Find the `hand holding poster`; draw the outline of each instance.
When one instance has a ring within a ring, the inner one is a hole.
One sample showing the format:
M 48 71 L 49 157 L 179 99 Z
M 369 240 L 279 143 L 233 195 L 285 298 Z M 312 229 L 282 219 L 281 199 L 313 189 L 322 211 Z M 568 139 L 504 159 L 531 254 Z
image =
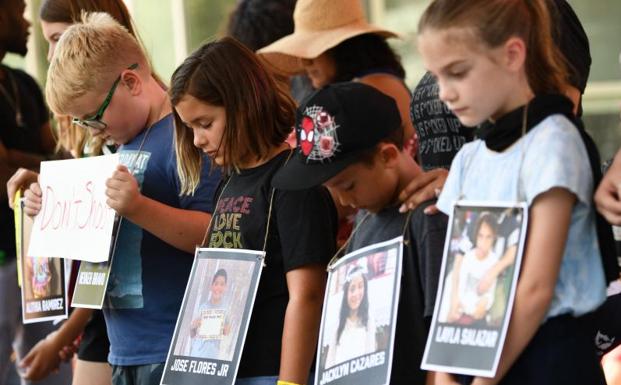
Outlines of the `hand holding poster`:
M 432 322 L 421 367 L 428 370 L 491 377 L 495 375 L 502 350 L 511 312 L 522 257 L 527 221 L 527 204 L 480 203 L 463 201 L 456 204 L 450 218 L 441 272 L 441 278 Z
M 215 385 L 232 385 L 235 381 L 262 268 L 264 253 L 249 250 L 201 248 L 197 251 L 162 377 L 161 384 L 189 385 L 209 383 Z
M 346 255 L 330 268 L 322 317 L 316 368 L 315 385 L 357 384 L 382 385 L 389 383 L 393 351 L 396 319 L 400 289 L 403 239 L 400 237 L 393 240 L 369 246 Z
M 118 154 L 87 158 L 45 162 L 41 163 L 39 182 L 43 193 L 41 210 L 35 219 L 30 246 L 27 256 L 58 257 L 96 262 L 107 261 L 109 255 L 115 212 L 106 205 L 105 182 L 112 174 L 119 162 Z

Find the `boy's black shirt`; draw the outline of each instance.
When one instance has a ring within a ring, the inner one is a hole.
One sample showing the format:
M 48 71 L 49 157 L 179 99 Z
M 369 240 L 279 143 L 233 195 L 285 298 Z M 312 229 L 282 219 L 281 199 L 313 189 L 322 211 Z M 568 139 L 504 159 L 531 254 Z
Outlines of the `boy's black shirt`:
M 326 265 L 336 251 L 337 214 L 332 199 L 324 187 L 318 186 L 307 190 L 293 191 L 275 190 L 264 269 L 262 273 L 238 372 L 238 378 L 261 376 L 276 376 L 279 372 L 284 317 L 289 298 L 285 276 L 287 272 L 306 265 L 318 263 Z M 272 184 L 272 176 L 283 166 L 289 155 L 289 151 L 285 151 L 266 163 L 257 167 L 243 170 L 222 182 L 216 194 L 219 198 L 207 242 L 209 247 L 240 248 L 256 250 L 263 250 Z
M 405 235 L 403 232 L 408 214 L 398 213 L 398 206 L 389 207 L 376 214 L 370 214 L 352 237 L 348 252 L 370 245 L 392 239 L 403 234 L 406 243 L 403 248 L 403 263 L 401 285 L 390 384 L 425 385 L 426 372 L 420 369 L 423 354 L 436 297 L 448 220 L 446 215 L 440 214 L 429 216 L 424 213 L 424 209 L 436 201 L 426 201 L 411 213 Z M 364 210 L 357 214 L 357 223 L 367 214 Z

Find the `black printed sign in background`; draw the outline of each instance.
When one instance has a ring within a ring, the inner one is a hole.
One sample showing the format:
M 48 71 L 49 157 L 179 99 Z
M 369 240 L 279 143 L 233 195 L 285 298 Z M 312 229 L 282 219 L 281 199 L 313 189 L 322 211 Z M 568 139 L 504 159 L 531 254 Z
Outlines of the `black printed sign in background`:
M 428 71 L 420 81 L 412 93 L 412 99 L 410 107 L 410 116 L 418 136 L 418 151 L 423 169 L 428 170 L 441 167 L 448 169 L 455 155 L 465 143 L 472 140 L 474 129 L 463 126 L 456 117 L 438 97 L 439 88 L 437 83 Z

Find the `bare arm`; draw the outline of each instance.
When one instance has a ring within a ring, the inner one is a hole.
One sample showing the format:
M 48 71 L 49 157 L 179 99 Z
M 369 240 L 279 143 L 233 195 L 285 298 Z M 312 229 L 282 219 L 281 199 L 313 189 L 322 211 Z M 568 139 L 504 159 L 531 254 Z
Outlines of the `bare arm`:
M 21 361 L 19 366 L 26 369 L 25 379 L 32 381 L 38 381 L 43 379 L 59 366 L 60 362 L 59 352 L 67 345 L 71 345 L 76 338 L 80 335 L 94 311 L 90 309 L 76 308 L 67 321 L 56 331 L 52 333 L 35 345 Z
M 612 164 L 604 176 L 600 184 L 597 188 L 594 199 L 598 211 L 613 225 L 621 225 L 621 198 L 620 194 L 621 180 L 621 150 L 619 150 L 616 155 Z
M 199 211 L 174 208 L 147 197 L 141 194 L 136 180 L 128 171 L 125 166 L 119 166 L 112 176 L 106 183 L 107 204 L 119 214 L 146 230 L 165 242 L 181 250 L 192 253 L 200 243 L 211 218 L 211 214 Z
M 492 378 L 476 378 L 472 385 L 481 385 L 485 384 L 494 385 L 500 381 L 532 339 L 544 318 L 552 300 L 557 279 L 567 239 L 572 211 L 576 197 L 567 190 L 559 188 L 555 188 L 538 196 L 530 209 L 529 230 L 529 235 L 526 246 L 521 275 L 518 283 L 514 306 L 507 334 L 496 377 Z
M 289 294 L 289 301 L 286 309 L 282 340 L 282 349 L 279 379 L 303 385 L 307 382 L 312 361 L 316 350 L 322 306 L 326 280 L 325 266 L 318 264 L 312 264 L 287 272 L 286 277 Z

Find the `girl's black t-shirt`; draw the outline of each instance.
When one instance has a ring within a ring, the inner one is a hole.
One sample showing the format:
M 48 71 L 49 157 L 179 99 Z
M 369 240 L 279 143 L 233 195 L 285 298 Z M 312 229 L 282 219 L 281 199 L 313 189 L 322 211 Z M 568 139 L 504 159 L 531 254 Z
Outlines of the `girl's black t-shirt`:
M 285 273 L 306 265 L 319 263 L 326 266 L 336 249 L 337 215 L 331 196 L 324 187 L 318 186 L 310 189 L 297 191 L 275 191 L 266 251 L 265 266 L 261 276 L 238 374 L 239 378 L 259 376 L 278 376 L 285 313 L 289 298 Z M 254 168 L 242 170 L 223 180 L 217 194 L 219 198 L 215 209 L 207 244 L 211 247 L 262 250 L 266 234 L 268 214 L 272 190 L 271 181 L 277 170 L 284 165 L 289 155 L 289 151 L 284 151 L 266 163 Z

